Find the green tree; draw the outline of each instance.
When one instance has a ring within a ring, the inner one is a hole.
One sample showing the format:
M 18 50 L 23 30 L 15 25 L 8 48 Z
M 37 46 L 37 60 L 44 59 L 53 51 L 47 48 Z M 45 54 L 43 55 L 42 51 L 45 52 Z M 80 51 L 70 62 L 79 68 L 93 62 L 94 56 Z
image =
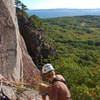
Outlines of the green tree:
M 23 12 L 28 9 L 26 5 L 25 5 L 19 0 L 15 0 L 15 4 L 17 8 L 20 8 Z
M 42 27 L 42 23 L 39 17 L 35 15 L 31 15 L 33 16 L 30 16 L 29 21 L 29 23 L 33 28 L 38 29 Z
M 27 6 L 22 3 L 21 4 L 21 9 L 24 13 L 25 10 L 28 10 Z
M 20 8 L 21 4 L 21 1 L 19 0 L 15 0 L 15 6 L 18 8 Z
M 25 14 L 25 10 L 28 10 L 27 6 L 22 3 L 21 4 L 22 16 Z

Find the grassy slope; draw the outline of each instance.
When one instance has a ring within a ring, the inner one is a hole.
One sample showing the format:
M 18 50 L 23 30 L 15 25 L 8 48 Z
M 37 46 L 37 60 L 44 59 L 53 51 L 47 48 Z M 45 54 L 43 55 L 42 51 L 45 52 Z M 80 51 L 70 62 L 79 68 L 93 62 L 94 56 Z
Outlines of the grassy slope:
M 100 17 L 94 16 L 85 16 L 83 17 L 65 17 L 48 19 L 44 19 L 44 24 L 47 28 L 48 26 L 47 33 L 47 39 L 52 42 L 57 51 L 58 57 L 55 59 L 51 58 L 47 60 L 47 62 L 50 61 L 55 67 L 57 72 L 63 74 L 68 83 L 68 85 L 71 91 L 72 97 L 73 100 L 94 100 L 94 98 L 100 99 L 100 79 L 99 81 L 100 75 Z

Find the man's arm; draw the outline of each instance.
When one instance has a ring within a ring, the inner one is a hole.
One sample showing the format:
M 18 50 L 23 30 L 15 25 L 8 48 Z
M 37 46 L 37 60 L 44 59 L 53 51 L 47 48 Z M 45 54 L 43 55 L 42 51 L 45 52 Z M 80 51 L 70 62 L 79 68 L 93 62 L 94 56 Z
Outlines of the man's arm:
M 42 83 L 40 83 L 39 86 L 39 91 L 42 96 L 42 100 L 46 100 L 46 96 L 48 91 L 47 92 L 48 86 L 49 85 Z
M 46 96 L 44 95 L 42 95 L 42 100 L 46 100 Z

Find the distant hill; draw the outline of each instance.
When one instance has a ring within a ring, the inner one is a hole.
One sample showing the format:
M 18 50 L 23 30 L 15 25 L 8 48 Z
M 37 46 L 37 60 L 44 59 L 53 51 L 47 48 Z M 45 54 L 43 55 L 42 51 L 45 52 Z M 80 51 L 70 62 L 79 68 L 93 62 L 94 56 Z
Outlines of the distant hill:
M 57 58 L 54 59 L 50 58 L 47 61 L 51 63 L 55 66 L 55 71 L 58 73 L 62 74 L 66 80 L 72 96 L 71 97 L 72 100 L 96 100 L 100 100 L 100 77 L 99 79 L 100 75 L 100 16 L 77 16 L 75 17 L 65 17 L 55 18 L 41 19 L 44 21 L 44 25 L 49 28 L 48 29 L 45 35 L 47 35 L 48 38 L 46 39 L 51 40 L 51 41 L 55 48 L 57 53 Z M 94 97 L 93 93 L 97 94 L 96 95 L 96 99 Z M 92 93 L 89 91 L 93 91 Z
M 56 17 L 69 16 L 79 16 L 92 15 L 96 15 L 100 16 L 100 9 L 42 9 L 38 10 L 29 10 L 26 12 L 30 15 L 33 15 L 34 14 L 40 17 L 41 18 L 52 18 Z

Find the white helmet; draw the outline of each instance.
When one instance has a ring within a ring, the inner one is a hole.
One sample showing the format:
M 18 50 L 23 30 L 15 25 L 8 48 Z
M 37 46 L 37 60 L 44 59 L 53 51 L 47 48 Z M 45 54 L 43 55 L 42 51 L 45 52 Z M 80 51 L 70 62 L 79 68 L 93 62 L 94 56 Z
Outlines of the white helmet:
M 54 70 L 53 66 L 50 64 L 45 64 L 42 68 L 42 73 L 45 74 L 49 72 Z

